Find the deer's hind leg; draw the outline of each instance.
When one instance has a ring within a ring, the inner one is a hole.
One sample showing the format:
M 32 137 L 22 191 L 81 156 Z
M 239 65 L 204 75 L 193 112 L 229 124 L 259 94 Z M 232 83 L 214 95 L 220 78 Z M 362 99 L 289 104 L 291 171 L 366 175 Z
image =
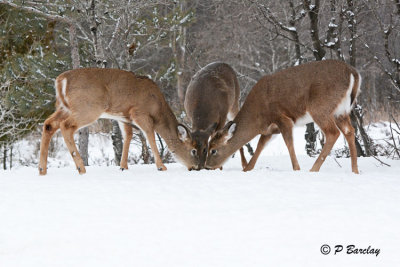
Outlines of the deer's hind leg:
M 60 123 L 68 117 L 68 114 L 64 111 L 61 109 L 57 109 L 51 116 L 45 120 L 43 127 L 42 136 L 40 146 L 39 174 L 42 175 L 46 175 L 47 173 L 47 167 L 48 151 L 50 142 L 52 137 L 60 127 Z
M 131 125 L 127 123 L 123 123 L 123 125 L 120 124 L 120 127 L 124 134 L 123 133 L 124 140 L 123 147 L 122 156 L 120 164 L 121 171 L 122 170 L 128 169 L 128 165 L 127 163 L 128 159 L 128 155 L 131 139 L 132 141 L 133 130 Z
M 320 128 L 323 132 L 326 138 L 326 142 L 323 147 L 321 152 L 310 171 L 313 172 L 317 172 L 319 171 L 321 166 L 330 152 L 333 146 L 338 138 L 340 134 L 340 133 L 335 122 L 335 120 L 333 116 L 328 116 L 330 117 L 322 117 L 324 118 L 317 117 L 313 117 L 313 118 L 315 122 Z M 313 116 L 313 114 L 310 115 Z
M 335 119 L 335 121 L 341 132 L 342 132 L 346 139 L 349 146 L 350 153 L 351 159 L 352 172 L 356 173 L 357 174 L 359 173 L 358 169 L 357 160 L 357 152 L 355 142 L 355 131 L 352 125 L 351 124 L 349 115 L 343 115 Z
M 94 113 L 88 114 L 88 113 L 75 116 L 72 114 L 62 122 L 61 121 L 60 127 L 64 140 L 71 155 L 74 161 L 79 174 L 83 174 L 87 172 L 86 171 L 84 164 L 76 145 L 73 136 L 78 129 L 90 124 L 96 120 L 100 116 L 101 112 L 97 114 L 93 112 Z

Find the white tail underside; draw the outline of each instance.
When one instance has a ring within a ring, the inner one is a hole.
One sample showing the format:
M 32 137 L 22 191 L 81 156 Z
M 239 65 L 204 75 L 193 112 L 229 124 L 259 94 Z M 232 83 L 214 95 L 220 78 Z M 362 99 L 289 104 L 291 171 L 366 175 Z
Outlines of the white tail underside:
M 354 78 L 353 74 L 350 74 L 350 81 L 349 86 L 346 92 L 345 96 L 339 104 L 336 109 L 334 113 L 335 116 L 338 117 L 345 114 L 349 114 L 351 111 L 352 106 L 351 105 L 351 94 L 353 89 L 354 83 Z

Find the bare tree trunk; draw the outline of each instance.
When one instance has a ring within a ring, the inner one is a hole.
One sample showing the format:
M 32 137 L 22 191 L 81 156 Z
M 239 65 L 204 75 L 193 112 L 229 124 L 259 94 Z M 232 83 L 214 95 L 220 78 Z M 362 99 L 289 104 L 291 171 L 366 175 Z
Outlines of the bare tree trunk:
M 145 165 L 150 163 L 150 154 L 149 149 L 146 142 L 146 139 L 142 132 L 139 132 L 138 135 L 142 145 L 142 157 Z
M 76 69 L 80 67 L 80 62 L 78 45 L 77 40 L 76 27 L 74 24 L 70 24 L 69 31 L 69 35 L 71 48 L 72 66 L 73 69 Z M 79 137 L 78 145 L 79 147 L 79 152 L 82 158 L 83 162 L 85 166 L 88 166 L 88 152 L 89 132 L 88 127 L 84 127 L 78 131 Z
M 354 113 L 354 109 L 353 109 L 350 114 L 351 122 L 352 125 L 355 130 L 356 135 L 357 133 L 359 128 L 358 125 L 357 116 L 355 111 Z M 361 146 L 361 145 L 355 135 L 355 141 L 357 152 L 357 156 L 361 156 L 364 157 L 366 156 Z
M 291 28 L 292 29 L 296 29 L 295 31 L 291 30 L 289 32 L 291 35 L 294 41 L 296 58 L 296 62 L 295 65 L 299 65 L 302 64 L 303 60 L 301 53 L 300 43 L 300 39 L 296 26 L 296 21 L 302 18 L 303 17 L 296 18 L 296 13 L 295 6 L 293 2 L 293 0 L 289 1 L 289 3 L 291 10 L 289 24 Z
M 315 129 L 314 123 L 307 123 L 306 126 L 305 138 L 306 142 L 306 153 L 311 157 L 316 155 L 317 153 L 316 148 L 316 144 L 318 132 Z
M 310 22 L 310 34 L 312 42 L 313 48 L 313 53 L 316 60 L 322 60 L 324 57 L 326 52 L 322 46 L 321 42 L 319 38 L 319 17 L 318 19 L 319 14 L 320 0 L 315 0 L 315 4 L 311 4 L 311 0 L 303 0 L 303 5 L 309 16 Z M 316 142 L 318 133 L 315 129 L 314 122 L 306 124 L 306 129 L 305 137 L 306 143 L 306 151 L 309 156 L 313 156 L 317 154 L 316 149 Z
M 84 165 L 86 166 L 90 165 L 88 163 L 88 151 L 89 133 L 89 129 L 88 127 L 84 127 L 78 131 L 79 137 L 78 146 L 79 144 L 79 152 L 82 158 Z
M 173 45 L 172 47 L 176 66 L 177 80 L 177 91 L 179 100 L 181 105 L 183 106 L 185 94 L 185 90 L 184 83 L 188 75 L 185 64 L 186 56 L 186 43 L 187 39 L 186 32 L 186 26 L 180 25 L 178 30 L 174 32 L 172 36 L 173 40 L 172 41 Z M 180 1 L 180 10 L 185 11 L 187 7 L 186 1 Z M 180 36 L 177 39 L 177 33 Z
M 6 162 L 7 160 L 7 146 L 5 145 L 3 145 L 3 169 L 6 170 L 7 168 Z
M 368 135 L 364 130 L 363 125 L 362 110 L 354 107 L 350 115 L 351 121 L 356 133 L 359 132 L 363 141 L 365 151 L 364 152 L 356 135 L 355 140 L 357 151 L 358 156 L 371 156 L 371 140 Z M 356 65 L 356 47 L 357 29 L 357 25 L 355 17 L 355 10 L 353 0 L 347 0 L 348 10 L 351 12 L 348 12 L 348 26 L 350 33 L 350 45 L 349 49 L 350 63 L 354 68 Z
M 112 120 L 112 136 L 111 134 L 113 149 L 114 149 L 115 161 L 116 165 L 119 166 L 121 161 L 123 144 L 122 139 L 121 133 L 118 122 L 114 120 Z
M 9 167 L 10 165 L 10 171 L 12 169 L 13 163 L 12 165 L 13 157 L 13 153 L 12 155 L 13 151 L 13 145 L 11 145 L 10 150 L 10 154 L 9 159 L 10 157 L 10 162 Z
M 105 57 L 103 48 L 101 44 L 101 40 L 98 36 L 98 27 L 100 23 L 96 17 L 96 0 L 92 0 L 89 9 L 89 13 L 91 17 L 91 21 L 90 30 L 92 35 L 93 47 L 94 51 L 95 63 L 98 68 L 107 68 L 107 61 Z M 111 135 L 116 165 L 120 165 L 120 161 L 122 156 L 123 143 L 121 131 L 118 122 L 112 119 L 112 133 Z
M 316 60 L 321 60 L 325 57 L 326 52 L 323 47 L 319 38 L 319 14 L 320 0 L 315 0 L 315 4 L 311 4 L 311 0 L 303 0 L 304 7 L 307 12 L 309 16 L 310 22 L 310 32 L 313 48 L 313 53 Z

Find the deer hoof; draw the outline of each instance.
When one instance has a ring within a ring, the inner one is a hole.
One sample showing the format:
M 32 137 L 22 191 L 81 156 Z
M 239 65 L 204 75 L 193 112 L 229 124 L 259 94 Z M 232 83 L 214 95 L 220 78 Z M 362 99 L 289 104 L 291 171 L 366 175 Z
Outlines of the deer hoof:
M 43 169 L 44 168 L 39 167 L 39 175 L 46 175 L 47 174 L 47 170 Z
M 158 171 L 166 171 L 167 169 L 163 164 L 162 166 L 158 168 Z
M 79 167 L 77 167 L 79 174 L 85 174 L 86 172 L 86 171 L 84 167 L 83 168 Z

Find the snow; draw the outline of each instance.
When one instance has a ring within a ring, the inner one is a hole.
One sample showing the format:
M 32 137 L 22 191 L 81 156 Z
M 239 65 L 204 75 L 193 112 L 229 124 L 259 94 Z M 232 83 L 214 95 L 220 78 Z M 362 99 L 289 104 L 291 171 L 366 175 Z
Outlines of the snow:
M 72 164 L 58 168 L 54 165 L 49 167 L 48 176 L 39 176 L 36 167 L 19 167 L 10 171 L 0 171 L 0 266 L 30 266 L 237 266 L 399 266 L 400 214 L 400 161 L 381 158 L 392 167 L 383 166 L 373 158 L 359 158 L 360 175 L 351 174 L 350 159 L 328 157 L 318 174 L 308 172 L 315 159 L 304 155 L 304 128 L 296 128 L 294 133 L 296 150 L 302 171 L 291 171 L 290 159 L 281 136 L 277 137 L 268 144 L 252 172 L 242 173 L 238 154 L 227 162 L 222 171 L 189 171 L 178 163 L 166 164 L 168 171 L 159 173 L 154 165 L 130 165 L 127 171 L 121 171 L 115 166 L 89 166 L 85 175 L 79 175 Z M 379 255 L 346 255 L 346 245 L 354 245 L 358 248 L 370 248 L 380 249 Z M 329 244 L 332 248 L 330 255 L 322 255 L 320 249 L 323 244 Z M 339 255 L 334 255 L 334 245 L 341 245 L 345 247 Z M 105 136 L 100 136 L 104 143 L 103 154 L 109 151 Z M 335 148 L 343 147 L 343 139 L 341 135 Z M 386 135 L 378 128 L 373 128 L 377 135 Z M 98 147 L 101 142 L 91 138 Z M 63 157 L 70 158 L 66 151 Z
M 328 26 L 330 28 L 337 28 L 338 26 L 338 25 L 331 21 Z
M 178 22 L 181 24 L 183 24 L 189 21 L 192 15 L 190 12 L 189 14 L 188 14 Z
M 331 41 L 327 43 L 326 44 L 327 47 L 331 47 L 335 45 L 336 43 Z
M 296 27 L 286 27 L 285 26 L 286 30 L 293 32 L 296 32 L 297 31 Z

